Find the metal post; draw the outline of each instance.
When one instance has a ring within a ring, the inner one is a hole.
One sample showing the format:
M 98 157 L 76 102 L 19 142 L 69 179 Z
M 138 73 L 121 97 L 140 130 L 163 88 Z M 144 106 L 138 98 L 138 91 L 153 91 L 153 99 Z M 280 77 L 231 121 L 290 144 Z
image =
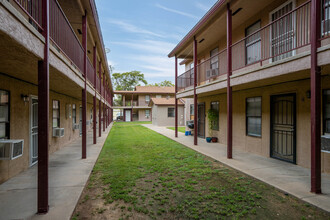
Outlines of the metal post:
M 321 117 L 321 71 L 319 66 L 317 66 L 317 49 L 320 45 L 319 40 L 321 30 L 320 25 L 321 25 L 320 12 L 320 0 L 312 0 L 311 3 L 311 67 L 311 192 L 316 193 L 321 193 Z
M 232 12 L 230 8 L 230 4 L 228 2 L 227 7 L 227 158 L 230 159 L 232 158 L 232 89 L 230 83 L 230 77 L 232 73 L 232 53 L 231 49 L 232 41 Z
M 97 143 L 96 132 L 96 85 L 97 81 L 96 83 L 97 76 L 96 78 L 97 70 L 97 63 L 96 47 L 96 43 L 93 49 L 93 55 L 94 75 L 94 85 L 95 93 L 93 99 L 93 144 L 95 144 Z
M 105 71 L 103 74 L 103 84 L 104 88 L 103 93 L 103 101 L 104 99 L 103 108 L 103 132 L 105 132 L 105 125 L 106 121 L 105 120 L 105 107 L 106 109 L 105 104 L 106 104 L 105 95 L 105 90 L 106 86 L 104 85 L 106 85 L 105 76 Z
M 102 123 L 101 118 L 101 107 L 102 109 L 101 104 L 102 104 L 101 99 L 102 98 L 101 89 L 102 80 L 101 73 L 101 61 L 99 61 L 99 78 L 100 92 L 99 107 L 99 137 L 101 137 L 101 129 L 102 131 L 101 126 L 101 121 Z
M 45 39 L 44 52 L 44 57 L 43 61 L 38 61 L 38 129 L 38 146 L 38 187 L 37 196 L 38 200 L 37 204 L 38 214 L 47 213 L 49 209 L 48 200 L 48 162 L 49 156 L 48 152 L 49 138 L 49 78 L 49 1 L 43 0 L 42 3 L 42 19 L 43 35 Z
M 175 137 L 178 137 L 178 108 L 177 91 L 177 82 L 178 70 L 177 61 L 177 57 L 175 54 Z
M 87 13 L 85 10 L 85 14 L 82 18 L 82 44 L 84 51 L 84 71 L 83 69 L 84 75 L 84 87 L 82 90 L 82 137 L 82 159 L 86 159 L 86 151 L 87 133 L 86 120 L 87 120 L 86 116 L 87 110 L 87 95 L 86 91 L 87 85 L 86 83 L 87 79 Z
M 104 110 L 106 110 L 105 114 L 106 112 L 105 116 L 106 114 L 105 119 L 105 125 L 107 129 L 108 125 L 108 108 L 107 104 L 106 105 L 106 109 Z M 108 95 L 107 90 L 108 86 L 108 82 L 106 82 L 105 93 L 105 103 L 107 103 L 107 100 L 108 100 L 107 97 Z
M 194 38 L 193 54 L 194 58 L 194 145 L 197 145 L 198 143 L 197 134 L 198 130 L 197 117 L 198 119 L 197 113 L 198 115 L 197 96 L 196 92 L 197 82 L 197 41 L 195 37 Z

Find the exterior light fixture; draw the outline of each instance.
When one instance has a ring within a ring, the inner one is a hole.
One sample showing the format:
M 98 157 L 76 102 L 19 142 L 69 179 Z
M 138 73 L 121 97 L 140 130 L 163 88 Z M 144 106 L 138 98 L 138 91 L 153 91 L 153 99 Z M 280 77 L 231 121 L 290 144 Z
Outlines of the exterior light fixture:
M 29 102 L 29 96 L 27 95 L 21 94 L 21 97 L 24 103 L 27 104 L 25 103 Z
M 306 93 L 306 96 L 309 100 L 311 97 L 311 91 L 309 89 Z

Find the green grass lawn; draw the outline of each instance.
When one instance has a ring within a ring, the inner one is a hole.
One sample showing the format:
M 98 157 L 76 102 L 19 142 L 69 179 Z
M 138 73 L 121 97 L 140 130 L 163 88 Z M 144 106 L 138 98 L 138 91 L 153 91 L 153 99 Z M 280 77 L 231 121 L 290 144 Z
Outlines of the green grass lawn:
M 178 127 L 178 132 L 185 133 L 185 127 L 184 126 L 182 127 Z M 175 127 L 167 127 L 167 129 L 175 130 Z
M 260 219 L 330 219 L 327 214 L 301 201 L 283 193 L 270 186 L 217 162 L 136 123 L 115 123 L 109 135 L 73 215 L 73 219 L 235 219 L 239 218 Z

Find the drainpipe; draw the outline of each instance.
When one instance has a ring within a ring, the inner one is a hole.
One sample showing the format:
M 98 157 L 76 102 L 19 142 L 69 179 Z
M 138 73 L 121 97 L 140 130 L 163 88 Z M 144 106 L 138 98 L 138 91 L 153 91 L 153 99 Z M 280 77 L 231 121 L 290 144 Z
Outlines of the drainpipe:
M 320 45 L 319 39 L 321 30 L 320 27 L 321 23 L 320 14 L 320 0 L 312 0 L 311 3 L 311 67 L 311 192 L 319 194 L 321 191 L 321 117 L 320 119 L 321 113 L 321 70 L 319 66 L 317 66 L 317 49 Z
M 102 80 L 101 73 L 101 61 L 99 61 L 99 78 L 100 92 L 99 107 L 99 137 L 101 137 L 101 110 L 102 106 L 101 108 L 102 104 L 101 99 L 102 98 L 101 91 L 101 85 L 102 81 L 100 80 Z
M 44 59 L 38 62 L 38 126 L 39 130 L 38 141 L 39 145 L 38 150 L 38 184 L 37 199 L 38 197 L 37 206 L 38 214 L 42 214 L 47 213 L 49 209 L 48 200 L 48 165 L 49 155 L 48 151 L 49 139 L 49 79 L 49 1 L 43 0 L 42 3 L 42 25 L 43 31 L 42 33 L 45 39 L 44 52 Z
M 197 96 L 196 92 L 197 82 L 197 41 L 195 36 L 194 39 L 193 53 L 194 59 L 194 145 L 196 145 L 198 144 L 197 133 L 198 129 L 196 128 L 198 127 L 197 120 L 197 112 L 198 108 L 197 103 Z
M 178 70 L 177 61 L 177 57 L 175 54 L 175 137 L 178 137 L 178 108 L 177 91 L 177 82 Z
M 93 144 L 95 144 L 97 143 L 96 136 L 96 79 L 97 69 L 96 62 L 97 57 L 96 52 L 96 42 L 95 45 L 93 49 L 93 57 L 94 75 L 94 87 L 95 91 L 93 99 Z
M 86 91 L 87 85 L 86 83 L 87 79 L 87 13 L 85 10 L 85 14 L 82 18 L 82 44 L 84 51 L 84 65 L 83 69 L 84 75 L 84 87 L 82 90 L 82 137 L 82 159 L 86 159 L 86 150 L 87 132 L 86 123 L 87 117 L 86 119 L 87 107 L 87 95 Z
M 232 41 L 232 12 L 230 8 L 230 4 L 228 2 L 227 7 L 227 158 L 230 159 L 232 158 L 232 89 L 230 85 L 230 77 L 232 74 L 232 53 L 231 49 Z

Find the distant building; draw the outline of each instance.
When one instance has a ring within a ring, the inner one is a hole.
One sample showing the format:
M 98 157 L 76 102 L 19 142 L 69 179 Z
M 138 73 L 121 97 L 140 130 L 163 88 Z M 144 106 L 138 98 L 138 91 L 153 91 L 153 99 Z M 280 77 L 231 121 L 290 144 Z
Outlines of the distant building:
M 156 98 L 174 98 L 175 91 L 175 87 L 169 87 L 147 86 L 136 86 L 133 91 L 114 91 L 114 95 L 121 95 L 121 105 L 115 104 L 112 109 L 120 109 L 120 113 L 118 117 L 116 117 L 117 120 L 126 121 L 151 121 L 152 119 L 151 114 L 152 116 L 152 109 L 149 105 L 151 99 Z
M 149 105 L 152 109 L 152 124 L 158 126 L 174 126 L 175 124 L 175 98 L 152 98 L 149 104 Z M 183 126 L 185 122 L 184 121 L 184 103 L 182 100 L 178 100 L 178 126 Z

